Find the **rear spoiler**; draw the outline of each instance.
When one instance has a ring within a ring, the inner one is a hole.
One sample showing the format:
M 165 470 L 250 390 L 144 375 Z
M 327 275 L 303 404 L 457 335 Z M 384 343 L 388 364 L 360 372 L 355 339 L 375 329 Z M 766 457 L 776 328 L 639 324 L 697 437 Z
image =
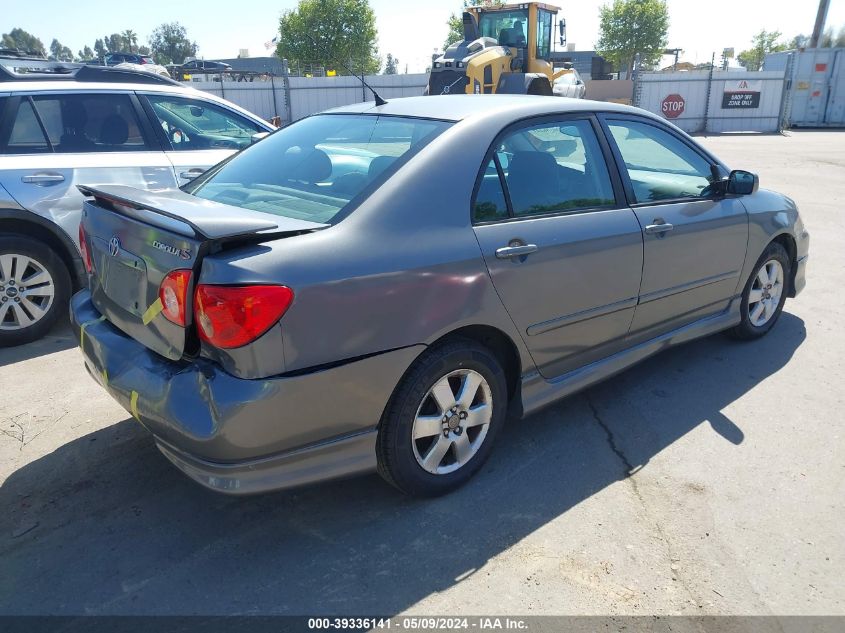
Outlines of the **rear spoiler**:
M 304 233 L 326 228 L 330 225 L 255 211 L 202 199 L 177 189 L 150 191 L 122 185 L 100 185 L 96 186 L 78 185 L 78 189 L 84 196 L 95 198 L 99 205 L 122 215 L 189 237 L 198 236 L 207 240 L 219 240 L 259 234 Z

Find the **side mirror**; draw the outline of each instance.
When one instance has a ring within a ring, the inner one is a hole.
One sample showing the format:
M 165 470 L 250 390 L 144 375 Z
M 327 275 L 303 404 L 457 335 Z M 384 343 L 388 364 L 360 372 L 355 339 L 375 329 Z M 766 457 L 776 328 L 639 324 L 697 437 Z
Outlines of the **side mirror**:
M 558 24 L 559 36 L 561 46 L 565 46 L 566 42 L 566 23 L 565 19 L 561 19 Z
M 251 144 L 254 144 L 266 137 L 271 133 L 268 132 L 260 132 L 253 134 L 251 137 Z
M 204 108 L 200 107 L 202 106 L 196 106 L 194 105 L 190 107 L 190 111 L 192 115 L 193 116 L 197 118 L 201 117 L 202 116 L 204 112 Z
M 759 177 L 755 174 L 747 171 L 739 170 L 733 170 L 730 174 L 727 187 L 727 193 L 739 195 L 749 195 L 755 193 L 759 187 Z

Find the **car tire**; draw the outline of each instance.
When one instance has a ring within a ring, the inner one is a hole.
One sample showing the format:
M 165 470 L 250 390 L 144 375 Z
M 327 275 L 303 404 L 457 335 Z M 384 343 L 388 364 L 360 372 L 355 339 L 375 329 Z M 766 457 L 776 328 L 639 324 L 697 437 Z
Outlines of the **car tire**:
M 416 360 L 397 386 L 380 421 L 377 442 L 378 471 L 385 480 L 408 495 L 427 497 L 443 495 L 464 484 L 478 471 L 490 454 L 496 437 L 505 420 L 508 398 L 505 374 L 500 363 L 491 351 L 473 340 L 456 339 L 427 350 Z
M 6 235 L 0 237 L 0 348 L 24 344 L 41 338 L 49 331 L 60 315 L 66 314 L 71 287 L 71 279 L 66 266 L 57 254 L 42 242 L 24 236 Z
M 728 332 L 729 336 L 741 340 L 752 340 L 764 336 L 776 323 L 782 311 L 788 293 L 791 276 L 791 260 L 783 245 L 773 241 L 767 247 L 756 263 L 751 276 L 748 280 L 743 291 L 740 309 L 742 321 Z

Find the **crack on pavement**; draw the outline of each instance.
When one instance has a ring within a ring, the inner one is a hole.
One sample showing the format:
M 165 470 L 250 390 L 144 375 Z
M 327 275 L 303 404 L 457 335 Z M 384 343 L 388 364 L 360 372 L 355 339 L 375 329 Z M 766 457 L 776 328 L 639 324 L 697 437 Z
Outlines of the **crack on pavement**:
M 675 561 L 681 561 L 680 557 L 675 553 L 669 537 L 664 530 L 660 523 L 652 514 L 641 492 L 637 481 L 634 476 L 639 469 L 632 464 L 617 442 L 616 437 L 607 424 L 602 418 L 596 406 L 588 392 L 584 392 L 584 396 L 593 418 L 605 433 L 610 449 L 624 465 L 626 470 L 625 480 L 629 483 L 636 498 L 655 529 L 660 540 L 664 545 L 672 577 L 677 581 L 689 597 L 690 601 L 700 608 L 700 602 L 697 595 L 687 583 L 680 571 L 680 566 L 676 565 Z

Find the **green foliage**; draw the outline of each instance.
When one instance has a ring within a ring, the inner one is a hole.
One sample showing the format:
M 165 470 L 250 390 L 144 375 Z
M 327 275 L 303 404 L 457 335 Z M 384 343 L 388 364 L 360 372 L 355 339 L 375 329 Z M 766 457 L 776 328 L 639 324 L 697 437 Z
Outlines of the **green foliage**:
M 123 31 L 120 35 L 123 42 L 124 48 L 125 51 L 131 53 L 138 51 L 137 42 L 138 44 L 138 38 L 137 34 L 134 30 L 128 29 Z
M 377 33 L 375 15 L 367 0 L 300 0 L 296 9 L 286 11 L 280 18 L 280 36 L 276 51 L 278 56 L 288 60 L 294 65 L 316 64 L 328 69 L 334 69 L 340 74 L 348 74 L 337 62 L 343 62 L 356 73 L 374 74 L 379 71 L 381 64 L 377 48 Z
M 54 38 L 51 43 L 50 48 L 51 57 L 56 60 L 61 61 L 67 61 L 71 62 L 75 59 L 70 48 L 61 44 L 58 40 Z
M 80 61 L 89 61 L 94 59 L 95 55 L 94 51 L 90 47 L 86 45 L 84 48 L 78 51 L 77 56 Z
M 839 28 L 835 35 L 833 28 L 830 28 L 825 31 L 822 36 L 819 43 L 819 47 L 824 48 L 841 47 L 845 47 L 845 24 Z
M 94 50 L 96 55 L 98 59 L 104 58 L 108 51 L 106 49 L 104 41 L 98 38 L 95 42 L 94 46 Z
M 600 8 L 600 20 L 599 39 L 596 45 L 598 53 L 613 63 L 616 68 L 629 74 L 633 67 L 636 54 L 640 53 L 640 63 L 646 67 L 653 67 L 659 60 L 667 44 L 667 35 L 669 20 L 667 4 L 665 0 L 613 0 L 612 5 L 605 5 Z
M 387 53 L 384 71 L 384 75 L 392 75 L 397 74 L 397 70 L 399 62 L 398 58 L 393 57 L 391 53 Z
M 107 36 L 104 39 L 105 44 L 109 53 L 113 53 L 124 52 L 124 41 L 122 36 L 118 33 L 114 33 Z
M 777 41 L 781 36 L 781 32 L 776 30 L 770 32 L 763 29 L 752 37 L 752 48 L 741 52 L 737 56 L 737 61 L 749 71 L 757 71 L 761 68 L 764 58 L 767 53 L 787 50 L 789 44 Z
M 42 41 L 35 36 L 19 28 L 14 28 L 8 33 L 4 33 L 0 42 L 0 47 L 7 48 L 16 49 L 35 54 L 46 56 L 46 50 Z
M 162 24 L 154 30 L 149 40 L 152 55 L 158 64 L 183 64 L 186 57 L 192 57 L 196 55 L 198 48 L 197 44 L 188 38 L 186 28 L 177 22 Z

